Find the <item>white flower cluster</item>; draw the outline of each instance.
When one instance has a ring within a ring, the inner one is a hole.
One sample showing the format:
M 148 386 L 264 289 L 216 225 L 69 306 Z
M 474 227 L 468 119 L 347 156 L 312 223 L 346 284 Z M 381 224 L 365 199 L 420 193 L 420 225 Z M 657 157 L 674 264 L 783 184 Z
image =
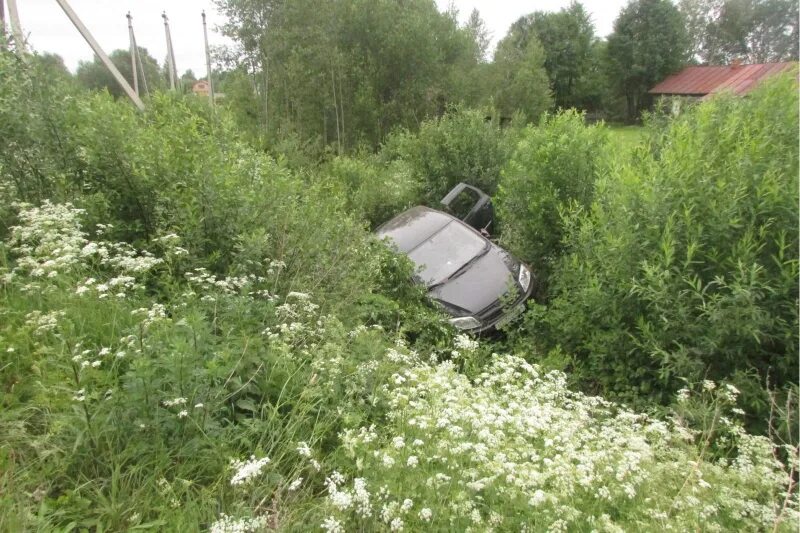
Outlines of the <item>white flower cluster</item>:
M 267 516 L 262 516 L 251 518 L 234 518 L 223 513 L 218 520 L 211 525 L 209 532 L 212 533 L 252 533 L 264 529 L 267 524 Z
M 230 483 L 234 486 L 246 484 L 260 475 L 264 467 L 270 462 L 269 458 L 265 457 L 258 459 L 253 454 L 248 461 L 243 461 L 235 459 L 231 459 L 231 465 L 236 471 L 232 477 Z
M 88 241 L 79 220 L 84 210 L 74 208 L 71 204 L 54 204 L 47 200 L 39 208 L 26 204 L 18 204 L 20 225 L 12 227 L 9 242 L 12 252 L 17 256 L 15 269 L 3 278 L 8 281 L 19 273 L 35 278 L 50 278 L 85 267 L 93 259 L 113 273 L 107 281 L 99 281 L 91 276 L 77 286 L 76 294 L 96 293 L 101 299 L 112 295 L 122 298 L 126 296 L 126 291 L 141 288 L 134 277 L 146 272 L 164 261 L 145 251 L 138 251 L 128 244 L 120 242 L 116 243 Z M 111 225 L 98 225 L 98 234 L 102 234 Z M 31 290 L 36 287 L 26 285 L 23 289 Z
M 10 245 L 13 252 L 18 256 L 15 271 L 27 274 L 33 277 L 53 277 L 71 270 L 81 262 L 81 252 L 87 241 L 81 229 L 79 218 L 84 210 L 74 208 L 71 204 L 53 204 L 47 199 L 39 208 L 26 204 L 15 204 L 19 209 L 18 215 L 21 225 L 11 227 Z
M 625 409 L 604 400 L 568 391 L 563 373 L 547 373 L 517 357 L 497 356 L 492 365 L 473 382 L 457 372 L 451 362 L 431 366 L 418 363 L 393 375 L 386 390 L 391 423 L 378 434 L 374 427 L 343 432 L 342 447 L 355 461 L 364 487 L 386 485 L 368 500 L 381 509 L 379 517 L 389 529 L 433 527 L 460 531 L 480 524 L 503 525 L 503 529 L 554 530 L 690 529 L 719 530 L 732 525 L 749 530 L 771 529 L 779 514 L 791 478 L 788 467 L 776 460 L 770 440 L 749 435 L 729 421 L 736 437 L 737 456 L 730 461 L 698 462 L 699 447 L 685 441 L 681 428 Z M 347 525 L 356 495 L 339 484 L 328 489 L 333 517 Z M 790 495 L 784 520 L 797 520 L 797 494 Z M 415 495 L 417 513 L 404 513 L 406 495 Z M 495 506 L 487 502 L 526 502 L 528 508 Z M 725 396 L 735 397 L 735 390 L 723 385 Z M 704 390 L 715 390 L 706 382 Z M 790 457 L 798 452 L 786 449 Z
M 344 512 L 352 509 L 360 518 L 368 518 L 372 516 L 372 506 L 366 480 L 362 478 L 354 478 L 352 490 L 343 488 L 345 478 L 335 470 L 325 481 L 328 492 L 328 498 L 333 507 L 342 512 Z
M 243 288 L 252 283 L 266 281 L 266 278 L 256 276 L 252 274 L 247 276 L 218 278 L 214 275 L 210 273 L 204 268 L 196 268 L 194 271 L 184 274 L 189 283 L 195 285 L 204 290 L 216 289 L 227 294 L 238 294 Z
M 33 329 L 33 333 L 40 336 L 48 333 L 55 332 L 58 328 L 60 319 L 66 316 L 66 312 L 59 310 L 53 311 L 46 313 L 37 310 L 31 312 L 26 315 L 26 325 Z
M 170 319 L 167 316 L 166 308 L 163 304 L 155 303 L 149 308 L 141 308 L 131 311 L 131 315 L 136 316 L 144 316 L 141 323 L 144 330 L 146 330 L 156 323 L 167 321 Z
M 148 271 L 164 261 L 160 258 L 154 257 L 149 251 L 138 251 L 129 244 L 122 242 L 113 243 L 105 242 L 89 242 L 81 251 L 82 257 L 97 257 L 102 265 L 110 266 L 114 270 L 120 273 L 131 274 L 140 274 Z

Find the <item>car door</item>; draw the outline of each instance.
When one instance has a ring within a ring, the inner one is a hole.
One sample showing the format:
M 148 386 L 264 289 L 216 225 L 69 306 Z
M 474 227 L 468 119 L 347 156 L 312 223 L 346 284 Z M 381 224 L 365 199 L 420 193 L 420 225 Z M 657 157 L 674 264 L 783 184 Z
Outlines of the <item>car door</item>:
M 482 233 L 488 234 L 489 228 L 493 221 L 493 206 L 490 197 L 477 188 L 464 183 L 458 183 L 441 201 L 446 211 Z

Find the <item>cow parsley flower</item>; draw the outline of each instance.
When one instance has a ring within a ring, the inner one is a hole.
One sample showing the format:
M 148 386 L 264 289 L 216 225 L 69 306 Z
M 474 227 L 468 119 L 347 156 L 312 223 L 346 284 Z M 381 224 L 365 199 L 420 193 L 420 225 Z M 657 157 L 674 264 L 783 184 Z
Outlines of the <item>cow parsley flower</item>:
M 324 520 L 321 526 L 322 529 L 328 533 L 343 533 L 344 531 L 341 523 L 332 516 Z
M 309 458 L 312 456 L 312 451 L 306 442 L 302 441 L 298 443 L 297 447 L 297 451 L 301 456 Z
M 187 399 L 183 397 L 179 397 L 171 400 L 166 400 L 162 403 L 167 407 L 171 407 L 180 405 L 184 405 L 187 403 Z
M 263 516 L 252 518 L 242 518 L 236 519 L 225 514 L 221 514 L 219 519 L 212 524 L 209 533 L 249 533 L 262 530 L 267 524 L 267 517 Z
M 256 477 L 260 475 L 264 467 L 270 462 L 269 458 L 265 457 L 257 459 L 253 454 L 248 461 L 242 461 L 234 459 L 231 460 L 231 466 L 237 470 L 231 478 L 231 485 L 235 486 L 247 483 Z

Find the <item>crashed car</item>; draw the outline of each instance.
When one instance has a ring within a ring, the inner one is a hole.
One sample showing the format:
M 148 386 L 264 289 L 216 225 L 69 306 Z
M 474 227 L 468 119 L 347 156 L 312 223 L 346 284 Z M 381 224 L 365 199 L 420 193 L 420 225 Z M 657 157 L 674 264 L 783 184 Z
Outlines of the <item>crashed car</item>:
M 528 267 L 488 239 L 488 227 L 492 224 L 493 210 L 490 198 L 477 188 L 461 182 L 442 199 L 443 211 L 421 206 L 413 207 L 380 226 L 376 231 L 379 238 L 386 239 L 398 251 L 408 256 L 417 267 L 416 281 L 425 285 L 430 298 L 441 305 L 452 317 L 449 323 L 466 332 L 479 333 L 501 327 L 521 313 L 533 290 L 534 279 Z

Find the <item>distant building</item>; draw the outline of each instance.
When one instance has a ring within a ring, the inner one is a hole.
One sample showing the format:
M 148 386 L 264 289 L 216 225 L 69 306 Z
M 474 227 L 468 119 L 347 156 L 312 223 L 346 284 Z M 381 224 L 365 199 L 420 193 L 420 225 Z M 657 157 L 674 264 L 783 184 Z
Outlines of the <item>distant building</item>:
M 670 76 L 652 88 L 648 93 L 659 96 L 687 96 L 699 98 L 704 98 L 719 92 L 729 91 L 737 95 L 744 95 L 753 89 L 764 79 L 775 74 L 789 70 L 798 64 L 794 62 L 751 64 L 742 64 L 735 62 L 727 66 L 690 66 L 677 73 Z
M 193 93 L 199 96 L 203 96 L 208 97 L 210 90 L 210 86 L 207 80 L 199 80 L 193 84 L 192 89 Z
M 797 67 L 797 62 L 768 63 L 760 64 L 743 64 L 735 62 L 726 66 L 690 66 L 677 73 L 670 76 L 652 88 L 648 93 L 662 99 L 666 99 L 670 102 L 672 114 L 678 114 L 685 102 L 705 99 L 722 92 L 730 92 L 736 95 L 744 95 L 751 91 L 762 81 L 768 77 Z

